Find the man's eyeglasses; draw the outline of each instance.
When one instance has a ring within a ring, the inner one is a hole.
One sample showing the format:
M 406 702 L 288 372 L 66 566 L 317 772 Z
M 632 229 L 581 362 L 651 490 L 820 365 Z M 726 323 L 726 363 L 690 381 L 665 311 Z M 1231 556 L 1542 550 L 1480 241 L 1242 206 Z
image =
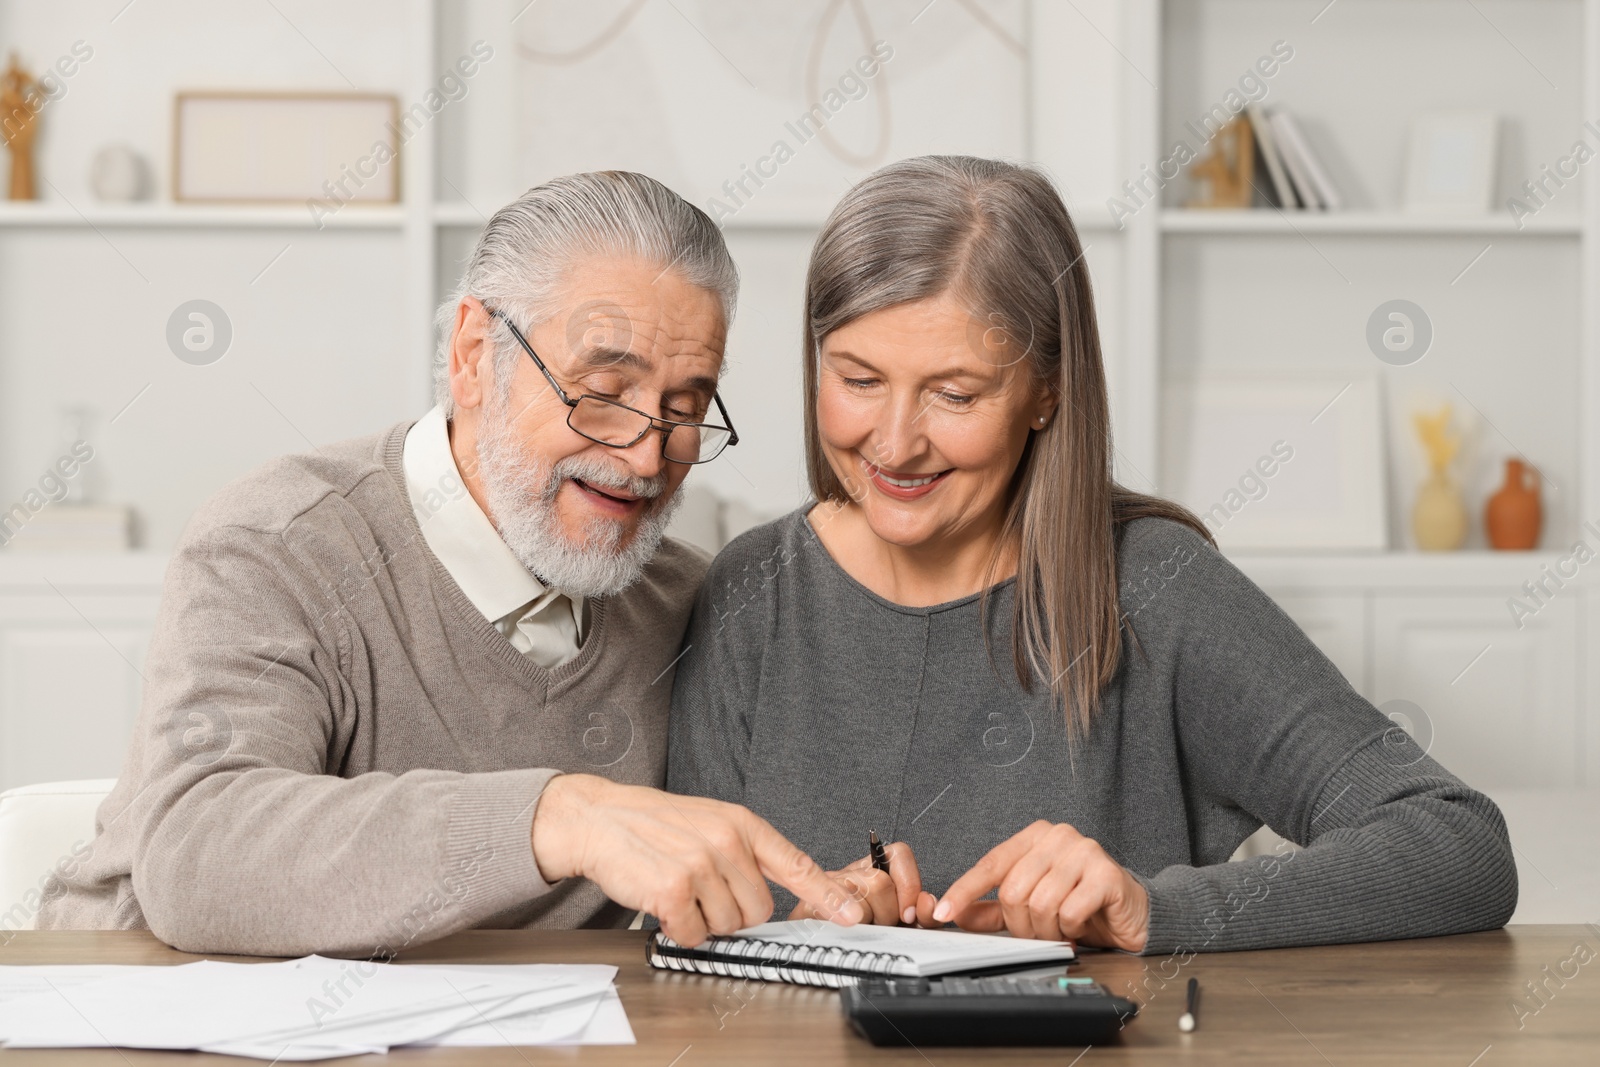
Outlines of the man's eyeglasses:
M 610 399 L 591 394 L 571 397 L 560 385 L 511 319 L 500 310 L 486 307 L 489 314 L 502 320 L 537 366 L 563 403 L 569 408 L 567 425 L 583 437 L 609 447 L 629 448 L 655 429 L 663 434 L 663 457 L 669 461 L 685 464 L 705 463 L 717 457 L 726 448 L 739 440 L 720 396 L 714 392 L 713 400 L 725 425 L 674 421 L 660 418 Z

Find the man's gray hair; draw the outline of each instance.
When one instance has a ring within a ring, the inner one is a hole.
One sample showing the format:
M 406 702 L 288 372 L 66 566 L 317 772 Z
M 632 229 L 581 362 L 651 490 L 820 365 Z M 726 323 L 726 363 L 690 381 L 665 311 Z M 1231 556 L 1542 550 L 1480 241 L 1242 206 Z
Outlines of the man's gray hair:
M 557 311 L 555 302 L 565 270 L 587 256 L 629 256 L 674 271 L 690 283 L 718 296 L 726 323 L 733 321 L 739 276 L 719 229 L 707 215 L 653 178 L 627 171 L 596 171 L 563 176 L 533 188 L 495 213 L 479 236 L 459 285 L 437 310 L 436 321 L 440 334 L 434 374 L 436 399 L 448 415 L 454 411 L 449 378 L 449 356 L 459 301 L 469 295 L 506 312 L 524 329 L 547 320 Z M 503 395 L 524 352 L 501 320 L 492 318 L 489 337 L 493 345 L 496 389 Z

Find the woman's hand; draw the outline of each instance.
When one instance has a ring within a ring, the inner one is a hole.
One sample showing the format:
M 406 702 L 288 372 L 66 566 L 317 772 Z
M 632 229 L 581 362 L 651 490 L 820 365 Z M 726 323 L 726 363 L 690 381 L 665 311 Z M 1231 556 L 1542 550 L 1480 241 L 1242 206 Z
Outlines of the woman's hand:
M 982 932 L 1005 930 L 1018 937 L 1079 941 L 1083 944 L 1142 952 L 1148 935 L 1149 901 L 1142 884 L 1111 858 L 1099 844 L 1068 825 L 1039 820 L 993 849 L 946 891 L 931 916 L 939 922 L 953 921 L 964 929 Z M 997 901 L 978 900 L 998 886 Z
M 860 903 L 865 913 L 862 922 L 883 925 L 907 924 L 934 928 L 944 925 L 932 919 L 936 900 L 932 894 L 922 891 L 919 871 L 911 848 L 903 842 L 894 842 L 884 846 L 891 873 L 887 875 L 872 867 L 870 856 L 857 860 L 841 870 L 826 873 L 837 882 L 848 896 Z M 827 918 L 802 901 L 789 915 L 789 919 Z

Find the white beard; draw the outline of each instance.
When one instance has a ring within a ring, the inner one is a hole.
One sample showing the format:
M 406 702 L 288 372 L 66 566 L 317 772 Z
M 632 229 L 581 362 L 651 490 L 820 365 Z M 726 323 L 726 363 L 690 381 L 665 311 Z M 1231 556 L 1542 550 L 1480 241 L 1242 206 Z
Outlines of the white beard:
M 593 455 L 570 456 L 550 465 L 527 459 L 510 430 L 509 404 L 491 393 L 480 428 L 476 451 L 491 520 L 516 558 L 543 583 L 572 597 L 591 598 L 617 594 L 635 583 L 654 556 L 681 497 L 677 492 L 665 496 L 666 475 L 647 478 L 627 475 Z M 632 538 L 623 544 L 627 528 L 623 521 L 600 518 L 591 519 L 584 543 L 575 543 L 565 535 L 555 504 L 564 481 L 573 477 L 602 489 L 617 489 L 648 500 Z

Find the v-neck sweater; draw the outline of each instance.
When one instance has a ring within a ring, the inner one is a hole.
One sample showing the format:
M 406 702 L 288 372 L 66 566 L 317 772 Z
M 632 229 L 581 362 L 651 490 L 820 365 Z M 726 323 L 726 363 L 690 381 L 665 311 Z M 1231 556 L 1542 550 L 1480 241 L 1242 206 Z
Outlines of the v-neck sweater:
M 37 900 L 39 928 L 148 928 L 176 948 L 199 952 L 299 955 L 314 952 L 379 955 L 465 928 L 624 926 L 631 915 L 585 879 L 546 883 L 532 855 L 531 826 L 543 788 L 559 772 L 583 772 L 658 787 L 664 778 L 666 719 L 680 641 L 707 559 L 700 551 L 667 538 L 639 581 L 618 595 L 593 599 L 587 637 L 577 655 L 554 669 L 543 668 L 515 649 L 470 601 L 426 545 L 406 489 L 401 455 L 409 421 L 382 433 L 275 460 L 218 492 L 191 519 L 169 565 L 143 675 L 143 700 L 121 776 L 96 815 L 96 836 L 65 855 Z

